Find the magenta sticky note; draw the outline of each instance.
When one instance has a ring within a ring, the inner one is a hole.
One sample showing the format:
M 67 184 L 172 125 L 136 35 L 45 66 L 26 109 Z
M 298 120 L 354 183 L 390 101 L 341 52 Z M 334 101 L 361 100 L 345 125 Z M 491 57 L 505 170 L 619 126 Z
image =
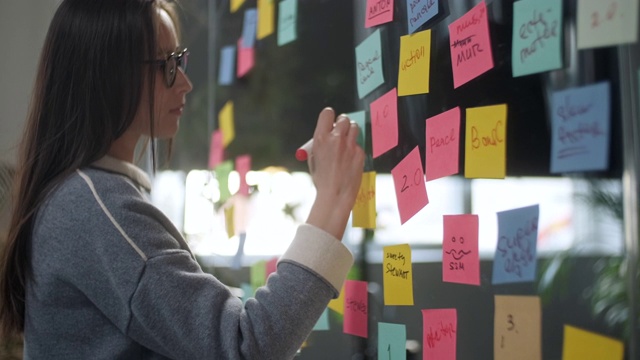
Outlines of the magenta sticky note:
M 398 145 L 398 123 L 397 100 L 397 88 L 393 89 L 372 102 L 370 105 L 372 146 L 372 156 L 376 158 L 394 147 Z
M 242 46 L 242 38 L 239 38 L 237 46 L 238 51 L 237 58 L 237 77 L 240 78 L 247 74 L 253 67 L 255 63 L 255 51 L 253 47 L 246 47 L 246 48 Z
M 422 309 L 423 323 L 423 360 L 429 360 L 433 359 L 444 360 L 456 360 L 457 324 L 457 313 L 456 309 L 451 308 L 449 309 Z
M 462 215 L 443 215 L 443 259 L 442 263 L 443 269 L 443 282 L 449 282 L 476 285 L 480 285 L 480 269 L 478 239 L 479 225 L 478 215 L 464 214 Z
M 494 64 L 492 55 L 487 12 L 486 3 L 482 1 L 463 16 L 453 22 L 449 26 L 450 37 L 451 59 L 453 72 L 454 88 L 457 88 L 492 68 Z
M 410 153 L 391 170 L 393 178 L 401 221 L 402 225 L 429 203 L 427 194 L 419 148 L 416 146 Z
M 208 166 L 209 169 L 214 169 L 218 164 L 222 163 L 224 154 L 223 145 L 223 136 L 221 130 L 216 130 L 212 134 L 210 146 Z
M 368 306 L 367 283 L 366 281 L 351 280 L 346 280 L 345 284 L 344 307 L 344 317 L 343 332 L 365 338 L 368 338 Z
M 428 181 L 459 173 L 459 152 L 460 118 L 460 108 L 457 107 L 427 119 L 425 130 L 426 137 L 425 158 L 425 170 L 426 180 Z
M 378 25 L 392 21 L 393 19 L 394 0 L 367 0 L 365 14 L 365 28 L 369 28 Z
M 244 195 L 249 196 L 249 187 L 246 180 L 246 174 L 250 171 L 251 167 L 251 156 L 247 154 L 241 156 L 236 157 L 235 164 L 235 169 L 238 173 L 240 178 L 240 184 L 238 192 L 240 195 Z

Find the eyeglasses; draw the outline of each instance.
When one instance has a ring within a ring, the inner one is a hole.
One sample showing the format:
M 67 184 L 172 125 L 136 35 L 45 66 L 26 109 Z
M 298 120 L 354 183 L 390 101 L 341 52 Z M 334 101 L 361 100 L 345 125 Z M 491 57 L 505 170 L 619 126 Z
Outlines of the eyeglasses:
M 174 85 L 176 77 L 177 71 L 178 66 L 185 72 L 187 67 L 189 52 L 186 48 L 179 52 L 173 52 L 167 55 L 166 59 L 158 60 L 148 60 L 143 62 L 147 63 L 151 63 L 155 64 L 160 65 L 164 75 L 164 79 L 166 86 L 170 88 Z

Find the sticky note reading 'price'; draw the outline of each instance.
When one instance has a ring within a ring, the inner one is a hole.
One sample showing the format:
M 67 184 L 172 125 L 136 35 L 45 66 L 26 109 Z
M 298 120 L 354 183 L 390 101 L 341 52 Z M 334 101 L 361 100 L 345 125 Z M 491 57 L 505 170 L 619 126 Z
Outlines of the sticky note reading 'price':
M 383 249 L 383 277 L 384 299 L 385 305 L 414 305 L 413 291 L 411 249 L 408 244 L 401 244 L 403 245 L 385 246 Z
M 381 155 L 394 147 L 398 145 L 398 125 L 397 102 L 397 95 L 396 88 L 393 89 L 372 102 L 370 105 L 371 121 L 372 155 L 375 158 Z
M 459 145 L 460 123 L 460 108 L 456 107 L 426 120 L 425 133 L 426 144 L 425 159 L 425 168 L 426 180 L 428 181 L 459 173 Z
M 541 360 L 541 307 L 540 298 L 536 296 L 501 296 L 495 295 L 495 302 L 494 325 L 494 360 L 509 360 L 513 359 L 526 360 Z
M 478 231 L 479 221 L 477 215 L 467 214 L 461 215 L 443 215 L 444 226 L 443 253 L 443 281 L 476 285 L 480 285 L 480 266 L 478 250 Z
M 411 218 L 429 203 L 422 167 L 422 162 L 419 151 L 419 147 L 415 147 L 410 153 L 393 168 L 391 172 L 393 177 L 401 223 L 402 225 Z
M 422 310 L 423 320 L 423 359 L 456 360 L 457 324 L 457 309 L 426 309 Z

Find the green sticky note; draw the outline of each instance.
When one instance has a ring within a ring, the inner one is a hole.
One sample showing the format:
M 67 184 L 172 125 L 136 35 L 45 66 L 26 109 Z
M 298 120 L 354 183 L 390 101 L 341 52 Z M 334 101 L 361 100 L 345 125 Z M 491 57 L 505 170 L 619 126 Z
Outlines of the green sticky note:
M 395 324 L 379 322 L 378 325 L 378 359 L 393 360 L 406 360 L 406 326 L 403 324 Z
M 562 56 L 561 52 L 563 31 L 562 24 L 562 1 L 552 0 L 521 0 L 515 2 L 513 6 L 514 12 L 512 46 L 512 71 L 514 77 L 526 75 L 562 68 Z
M 215 169 L 216 178 L 218 182 L 219 186 L 220 196 L 220 202 L 224 202 L 231 197 L 231 195 L 228 184 L 229 175 L 233 169 L 234 164 L 231 160 L 227 160 L 218 165 Z
M 359 132 L 357 140 L 357 142 L 364 150 L 365 146 L 365 120 L 366 122 L 365 115 L 365 111 L 356 111 L 358 112 L 354 112 L 346 114 L 349 118 L 352 121 L 356 122 L 359 128 Z
M 251 284 L 246 283 L 242 283 L 241 286 L 242 291 L 243 289 L 243 294 L 242 299 L 243 303 L 246 303 L 247 300 L 253 296 L 254 291 L 252 286 L 251 285 Z
M 278 36 L 277 40 L 278 46 L 281 46 L 297 39 L 297 4 L 298 0 L 284 0 L 279 3 L 278 30 Z
M 382 64 L 382 60 L 381 39 L 380 30 L 378 29 L 370 35 L 355 48 L 356 58 L 356 76 L 358 97 L 361 99 L 379 86 L 383 84 L 384 80 Z
M 313 331 L 324 331 L 329 330 L 328 308 L 326 308 L 318 320 L 313 329 Z
M 266 284 L 266 261 L 262 260 L 255 263 L 251 266 L 250 273 L 250 280 L 251 286 L 254 291 Z

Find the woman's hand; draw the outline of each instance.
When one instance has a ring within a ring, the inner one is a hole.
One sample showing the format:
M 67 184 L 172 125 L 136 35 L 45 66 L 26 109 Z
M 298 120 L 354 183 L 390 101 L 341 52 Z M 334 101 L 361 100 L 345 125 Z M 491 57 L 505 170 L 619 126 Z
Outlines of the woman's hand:
M 308 159 L 308 164 L 317 192 L 316 198 L 311 210 L 307 223 L 323 229 L 337 238 L 341 239 L 356 198 L 361 182 L 364 164 L 364 151 L 356 142 L 359 132 L 358 124 L 352 122 L 344 115 L 339 115 L 334 124 L 335 114 L 332 108 L 325 108 L 320 113 L 313 138 L 313 146 Z

